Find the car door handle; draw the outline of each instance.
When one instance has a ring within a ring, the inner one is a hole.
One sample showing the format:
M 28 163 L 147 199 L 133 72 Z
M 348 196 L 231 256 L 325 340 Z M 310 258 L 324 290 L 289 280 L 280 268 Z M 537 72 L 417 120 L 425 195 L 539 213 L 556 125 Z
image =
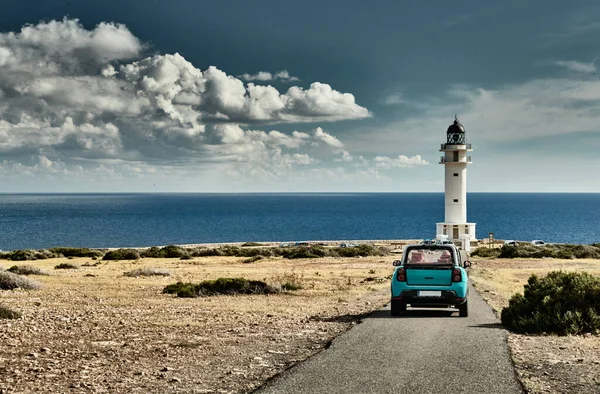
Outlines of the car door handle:
M 425 279 L 429 279 L 433 280 L 435 278 L 431 277 L 425 277 Z

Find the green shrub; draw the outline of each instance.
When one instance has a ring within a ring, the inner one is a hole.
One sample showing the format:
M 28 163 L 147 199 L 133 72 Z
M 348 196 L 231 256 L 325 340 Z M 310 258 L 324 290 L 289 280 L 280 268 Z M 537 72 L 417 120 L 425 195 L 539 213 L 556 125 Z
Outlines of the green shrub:
M 56 255 L 61 255 L 65 257 L 99 257 L 103 254 L 101 251 L 87 248 L 58 247 L 57 247 L 53 248 L 50 248 L 49 251 Z
M 297 246 L 299 247 L 294 247 L 276 248 L 274 252 L 276 256 L 281 256 L 288 259 L 313 258 L 324 257 L 328 255 L 328 251 L 321 247 L 305 247 Z
M 0 253 L 0 258 L 13 261 L 20 261 L 37 260 L 58 257 L 57 255 L 47 250 L 38 250 L 40 251 L 32 250 L 13 250 L 15 251 Z
M 503 258 L 554 258 L 565 259 L 588 258 L 592 258 L 596 259 L 600 258 L 600 247 L 593 245 L 568 244 L 537 246 L 525 244 L 526 245 L 512 246 L 503 246 L 500 250 L 498 257 Z
M 136 260 L 141 258 L 139 251 L 132 249 L 119 249 L 113 250 L 108 252 L 104 255 L 103 260 Z
M 147 249 L 141 252 L 141 256 L 145 258 L 179 258 L 184 257 L 189 255 L 189 250 L 175 245 L 168 245 L 161 248 L 155 246 Z
M 533 334 L 540 333 L 566 335 L 600 332 L 600 279 L 584 272 L 580 273 L 570 273 L 554 271 L 541 279 L 534 275 L 529 278 L 528 284 L 524 286 L 524 295 L 516 294 L 509 300 L 509 306 L 503 309 L 501 315 L 502 323 L 509 329 L 515 332 Z
M 179 282 L 175 284 L 169 285 L 164 288 L 163 293 L 171 294 L 175 294 L 179 297 L 186 297 L 184 298 L 210 296 L 223 294 L 227 295 L 240 294 L 270 294 L 277 293 L 276 289 L 262 281 L 247 280 L 243 278 L 221 278 L 214 280 L 209 280 L 196 284 Z
M 241 247 L 256 247 L 263 246 L 263 244 L 255 242 L 247 242 L 243 244 L 242 243 Z
M 60 256 L 48 250 L 39 250 L 33 252 L 33 256 L 32 260 L 42 260 L 47 259 L 60 257 Z
M 208 257 L 219 256 L 223 256 L 222 252 L 219 249 L 215 248 L 197 247 L 199 248 L 195 248 L 190 251 L 190 256 L 195 257 Z
M 45 272 L 40 269 L 40 268 L 28 265 L 23 265 L 19 266 L 15 265 L 6 270 L 8 271 L 18 275 L 47 275 L 49 274 Z
M 242 263 L 247 264 L 253 263 L 255 262 L 263 259 L 263 256 L 255 256 L 246 259 L 242 261 Z
M 11 252 L 8 258 L 9 260 L 16 261 L 20 261 L 35 260 L 34 256 L 35 252 L 30 250 L 16 250 Z
M 500 254 L 501 250 L 498 248 L 488 248 L 484 246 L 480 247 L 479 247 L 472 252 L 470 256 L 475 256 L 487 258 L 497 258 Z M 514 246 L 506 246 L 509 247 L 513 247 L 514 249 Z
M 6 306 L 0 305 L 0 319 L 16 319 L 21 317 L 21 313 L 20 313 L 16 311 L 12 310 Z
M 62 263 L 55 266 L 54 269 L 77 269 L 80 268 L 76 265 L 69 263 Z
M 195 286 L 191 283 L 176 282 L 178 283 L 168 285 L 163 289 L 163 293 L 166 294 L 176 294 L 183 289 L 188 286 Z
M 164 269 L 146 268 L 141 268 L 130 271 L 126 272 L 125 271 L 123 275 L 129 277 L 137 277 L 144 276 L 142 277 L 153 276 L 170 276 L 170 272 L 169 271 Z
M 19 288 L 27 290 L 33 290 L 41 288 L 41 284 L 38 282 L 22 276 L 6 271 L 0 271 L 0 290 L 10 290 L 14 289 Z

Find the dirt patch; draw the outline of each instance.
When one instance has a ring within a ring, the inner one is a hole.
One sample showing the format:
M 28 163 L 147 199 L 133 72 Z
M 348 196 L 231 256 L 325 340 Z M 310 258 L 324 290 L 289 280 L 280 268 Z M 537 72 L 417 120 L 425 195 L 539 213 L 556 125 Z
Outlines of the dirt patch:
M 18 320 L 0 320 L 0 393 L 39 392 L 166 392 L 235 393 L 251 391 L 267 379 L 324 348 L 332 339 L 352 326 L 363 314 L 383 306 L 388 300 L 388 276 L 394 271 L 389 258 L 325 259 L 296 260 L 267 259 L 244 265 L 243 258 L 220 257 L 186 259 L 144 259 L 140 261 L 109 261 L 93 267 L 85 258 L 68 260 L 80 266 L 80 270 L 57 270 L 51 277 L 35 277 L 45 285 L 41 291 L 0 291 L 0 302 L 23 313 Z M 301 290 L 271 295 L 220 296 L 185 299 L 162 293 L 164 286 L 179 281 L 195 283 L 221 277 L 243 277 L 275 284 L 292 280 L 303 285 Z M 171 271 L 171 277 L 124 277 L 123 272 L 146 267 L 160 267 Z M 43 269 L 50 269 L 67 259 L 52 259 L 32 263 Z
M 525 387 L 531 393 L 600 393 L 600 336 L 530 336 L 509 334 L 509 344 L 517 372 Z M 523 291 L 523 287 L 532 272 L 541 276 L 552 270 L 575 271 L 584 271 L 600 276 L 600 260 L 559 260 L 555 259 L 527 260 L 499 260 L 474 260 L 470 276 L 476 288 L 491 306 L 498 312 L 508 304 L 508 300 L 514 293 Z

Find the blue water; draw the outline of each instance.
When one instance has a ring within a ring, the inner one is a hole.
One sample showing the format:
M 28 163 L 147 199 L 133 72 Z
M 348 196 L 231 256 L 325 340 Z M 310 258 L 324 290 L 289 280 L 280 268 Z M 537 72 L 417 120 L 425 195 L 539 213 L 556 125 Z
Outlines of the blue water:
M 0 195 L 0 250 L 62 246 L 113 247 L 247 241 L 348 240 L 385 239 L 415 239 L 435 237 L 435 223 L 444 219 L 442 193 L 326 193 L 322 194 L 122 194 Z M 523 240 L 542 239 L 548 242 L 579 243 L 600 242 L 600 194 L 529 194 L 507 193 L 471 193 L 468 197 L 468 220 L 477 223 L 477 238 L 483 238 L 493 231 L 496 238 Z

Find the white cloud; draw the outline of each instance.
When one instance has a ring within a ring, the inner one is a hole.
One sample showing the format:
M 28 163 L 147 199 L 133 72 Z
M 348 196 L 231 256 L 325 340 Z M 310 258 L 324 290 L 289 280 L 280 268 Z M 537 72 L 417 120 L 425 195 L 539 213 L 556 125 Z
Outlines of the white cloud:
M 376 168 L 388 169 L 395 168 L 403 168 L 419 166 L 424 165 L 430 164 L 419 155 L 417 155 L 410 157 L 403 155 L 399 155 L 398 157 L 392 158 L 385 156 L 379 156 L 375 157 L 374 162 Z
M 286 70 L 280 70 L 282 71 L 278 71 L 275 75 L 275 78 L 282 80 L 289 81 L 297 81 L 301 80 L 299 78 L 294 76 L 290 76 L 289 72 Z
M 88 31 L 75 18 L 24 26 L 18 33 L 0 33 L 0 154 L 8 158 L 3 168 L 23 166 L 20 171 L 50 171 L 59 174 L 59 167 L 92 168 L 103 174 L 120 174 L 122 168 L 129 168 L 125 173 L 144 174 L 144 165 L 189 165 L 193 163 L 215 163 L 237 165 L 248 162 L 266 169 L 270 165 L 282 168 L 316 162 L 305 149 L 311 144 L 325 143 L 329 146 L 344 146 L 336 137 L 322 131 L 317 134 L 295 131 L 291 135 L 275 130 L 268 131 L 254 130 L 258 125 L 356 119 L 372 116 L 367 109 L 356 104 L 353 95 L 336 91 L 327 84 L 315 82 L 306 89 L 292 86 L 284 93 L 271 86 L 248 84 L 212 66 L 202 71 L 178 54 L 159 54 L 143 58 L 144 46 L 123 24 L 103 23 Z M 251 77 L 258 81 L 272 80 L 297 81 L 286 69 L 273 74 L 263 72 Z M 112 165 L 101 160 L 120 160 Z M 135 167 L 127 167 L 126 162 L 135 163 Z
M 256 74 L 250 74 L 246 73 L 239 76 L 239 78 L 244 80 L 247 81 L 269 81 L 273 80 L 273 75 L 269 72 L 268 72 L 261 71 Z
M 392 106 L 393 105 L 397 105 L 406 103 L 406 101 L 401 93 L 395 93 L 387 96 L 383 99 L 383 104 Z
M 557 61 L 554 63 L 558 66 L 563 67 L 571 71 L 582 73 L 595 73 L 596 69 L 595 62 L 589 63 L 584 63 L 576 61 Z
M 344 147 L 343 143 L 336 138 L 336 137 L 329 134 L 323 131 L 323 129 L 319 127 L 317 127 L 314 132 L 314 138 L 321 141 L 325 142 L 328 145 L 335 148 L 342 148 Z
M 245 81 L 261 81 L 261 82 L 277 80 L 288 82 L 299 81 L 299 78 L 290 75 L 287 70 L 282 70 L 273 74 L 269 72 L 261 71 L 255 74 L 245 73 L 237 77 Z

